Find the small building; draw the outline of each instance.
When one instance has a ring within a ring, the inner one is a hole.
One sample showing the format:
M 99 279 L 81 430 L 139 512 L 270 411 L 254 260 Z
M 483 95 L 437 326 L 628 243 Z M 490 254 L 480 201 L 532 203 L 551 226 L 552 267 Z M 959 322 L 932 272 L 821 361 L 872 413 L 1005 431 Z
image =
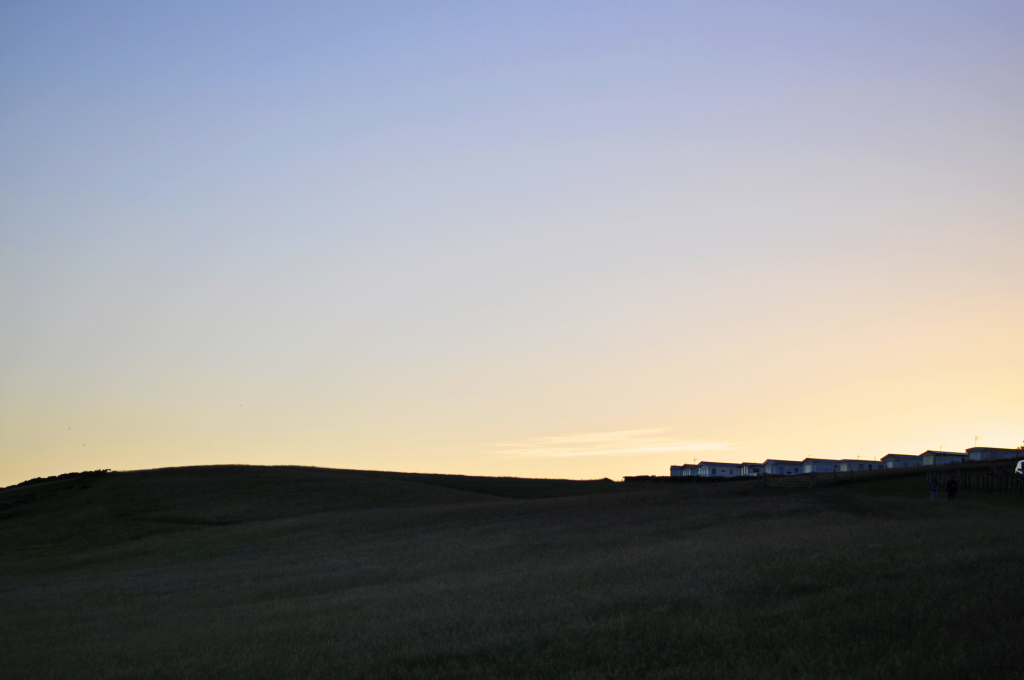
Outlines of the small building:
M 891 468 L 916 467 L 921 464 L 919 456 L 902 454 L 888 453 L 879 460 L 884 464 L 886 468 Z
M 670 476 L 676 477 L 679 476 L 696 476 L 698 473 L 698 466 L 693 464 L 685 464 L 681 466 L 674 465 L 670 467 Z
M 741 476 L 742 464 L 733 463 L 711 462 L 706 462 L 702 461 L 698 467 L 698 472 L 699 476 L 712 477 L 737 477 Z
M 824 472 L 837 472 L 840 470 L 839 465 L 840 461 L 831 459 L 806 458 L 801 463 L 801 473 Z
M 741 464 L 741 476 L 758 476 L 763 473 L 764 464 L 752 463 L 745 463 L 747 462 Z
M 837 462 L 839 465 L 838 471 L 844 472 L 872 471 L 886 468 L 886 464 L 880 461 L 856 459 L 844 459 Z
M 783 474 L 800 474 L 802 465 L 800 461 L 769 459 L 764 462 L 763 467 L 764 474 L 780 475 Z
M 1020 449 L 1011 449 L 987 447 L 974 447 L 965 449 L 970 461 L 975 462 L 990 461 L 1010 459 L 1024 458 L 1024 450 Z
M 969 460 L 967 452 L 949 452 L 928 450 L 919 455 L 922 466 L 926 466 L 963 463 Z

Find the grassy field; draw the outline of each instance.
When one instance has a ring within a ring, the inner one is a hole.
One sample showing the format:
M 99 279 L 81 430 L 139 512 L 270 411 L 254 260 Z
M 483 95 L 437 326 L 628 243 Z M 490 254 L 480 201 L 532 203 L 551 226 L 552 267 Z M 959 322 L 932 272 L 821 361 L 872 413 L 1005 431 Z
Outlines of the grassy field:
M 928 502 L 922 477 L 902 477 L 824 489 L 763 489 L 750 484 L 627 484 L 232 466 L 157 470 L 57 480 L 0 490 L 0 676 L 14 678 L 1007 678 L 1024 676 L 1020 640 L 1024 622 L 1024 498 L 1019 494 L 963 493 L 954 504 Z

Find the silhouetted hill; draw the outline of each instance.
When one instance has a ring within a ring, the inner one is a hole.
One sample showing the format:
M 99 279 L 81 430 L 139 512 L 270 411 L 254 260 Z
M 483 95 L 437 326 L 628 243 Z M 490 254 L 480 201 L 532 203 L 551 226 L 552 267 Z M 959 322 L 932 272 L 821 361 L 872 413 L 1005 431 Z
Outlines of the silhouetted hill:
M 6 547 L 97 546 L 193 526 L 207 526 L 274 520 L 326 512 L 484 503 L 510 498 L 541 498 L 610 492 L 617 488 L 613 482 L 502 478 L 344 470 L 289 466 L 216 465 L 122 472 L 94 472 L 62 475 L 0 490 L 0 539 Z
M 785 680 L 795 677 L 1020 677 L 1012 640 L 1024 610 L 1020 581 L 1024 545 L 1017 538 L 1024 511 L 1020 494 L 967 492 L 954 501 L 930 502 L 922 473 L 825 488 L 765 488 L 752 481 L 723 484 L 654 484 L 487 478 L 287 467 L 216 466 L 63 476 L 0 490 L 0 622 L 5 679 L 257 678 L 314 677 L 439 679 L 692 677 Z

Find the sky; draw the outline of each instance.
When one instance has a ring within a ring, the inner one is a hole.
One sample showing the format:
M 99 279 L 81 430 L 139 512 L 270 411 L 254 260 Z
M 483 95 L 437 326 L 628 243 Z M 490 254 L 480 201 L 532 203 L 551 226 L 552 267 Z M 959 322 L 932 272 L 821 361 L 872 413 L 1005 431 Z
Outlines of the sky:
M 1024 4 L 988 2 L 517 2 L 513 3 L 9 2 L 0 5 L 0 485 L 69 471 L 237 463 L 566 478 L 667 474 L 670 464 L 857 457 L 981 446 L 1017 447 L 1024 442 L 1024 19 Z

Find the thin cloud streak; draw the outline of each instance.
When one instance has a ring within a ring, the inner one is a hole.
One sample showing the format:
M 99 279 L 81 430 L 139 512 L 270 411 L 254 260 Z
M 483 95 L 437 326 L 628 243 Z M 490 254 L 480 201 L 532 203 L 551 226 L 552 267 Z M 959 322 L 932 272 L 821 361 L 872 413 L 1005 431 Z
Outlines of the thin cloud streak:
M 730 442 L 690 441 L 676 441 L 662 434 L 664 429 L 631 430 L 589 433 L 564 436 L 538 437 L 518 442 L 498 444 L 499 449 L 496 453 L 507 456 L 557 458 L 583 456 L 638 456 L 679 452 L 735 450 L 742 447 Z

